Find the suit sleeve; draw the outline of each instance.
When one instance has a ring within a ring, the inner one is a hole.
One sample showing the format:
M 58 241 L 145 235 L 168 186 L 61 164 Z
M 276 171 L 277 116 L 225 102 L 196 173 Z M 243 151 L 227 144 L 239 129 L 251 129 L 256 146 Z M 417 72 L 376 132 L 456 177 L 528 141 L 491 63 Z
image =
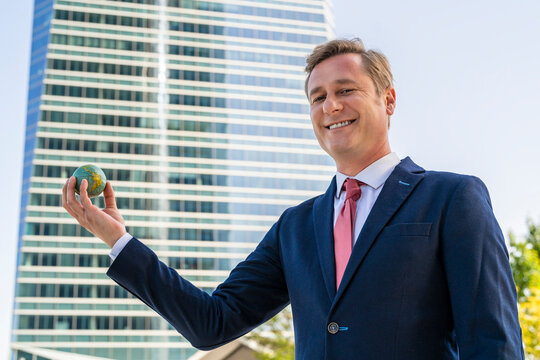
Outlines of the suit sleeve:
M 196 287 L 178 275 L 177 271 L 168 267 L 158 259 L 155 253 L 135 238 L 130 241 L 114 261 L 108 271 L 107 275 L 158 313 L 189 341 L 193 346 L 203 350 L 210 350 L 242 336 L 280 311 L 289 301 L 288 294 L 282 270 L 277 237 L 279 221 L 270 230 L 256 249 L 231 272 L 227 280 L 223 283 L 210 295 Z
M 457 187 L 451 199 L 442 223 L 442 255 L 446 273 L 460 357 L 461 360 L 489 360 L 500 359 L 509 360 L 524 359 L 520 327 L 518 318 L 516 289 L 514 283 L 508 258 L 508 254 L 502 233 L 494 216 L 486 187 L 479 179 L 472 177 L 465 177 Z

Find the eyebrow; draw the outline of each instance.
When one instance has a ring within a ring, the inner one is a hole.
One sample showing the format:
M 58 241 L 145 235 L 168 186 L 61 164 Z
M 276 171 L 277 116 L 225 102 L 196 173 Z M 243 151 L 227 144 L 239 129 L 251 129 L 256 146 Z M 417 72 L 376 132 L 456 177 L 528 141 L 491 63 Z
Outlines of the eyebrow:
M 333 82 L 333 83 L 340 84 L 356 84 L 357 82 L 351 79 L 343 78 L 345 79 L 338 79 Z M 318 86 L 310 91 L 309 94 L 309 99 L 315 93 L 321 90 L 322 88 L 322 86 Z

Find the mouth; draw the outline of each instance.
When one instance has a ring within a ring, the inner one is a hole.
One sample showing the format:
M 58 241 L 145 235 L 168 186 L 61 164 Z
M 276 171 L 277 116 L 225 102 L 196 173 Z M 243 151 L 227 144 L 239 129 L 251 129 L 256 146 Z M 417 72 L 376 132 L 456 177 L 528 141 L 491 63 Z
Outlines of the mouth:
M 330 125 L 326 127 L 327 129 L 331 130 L 343 127 L 351 124 L 356 120 L 347 120 L 345 121 L 344 121 Z

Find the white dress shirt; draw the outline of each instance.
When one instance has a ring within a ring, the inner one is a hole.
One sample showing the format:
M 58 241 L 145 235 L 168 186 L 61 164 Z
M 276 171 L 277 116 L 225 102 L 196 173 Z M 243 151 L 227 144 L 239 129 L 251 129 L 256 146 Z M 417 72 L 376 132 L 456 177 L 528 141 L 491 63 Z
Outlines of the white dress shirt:
M 376 161 L 360 172 L 354 178 L 366 184 L 361 186 L 362 193 L 360 198 L 357 202 L 356 216 L 354 230 L 354 245 L 370 211 L 382 189 L 383 184 L 400 161 L 398 156 L 394 153 L 390 153 Z M 345 199 L 345 192 L 340 191 L 347 176 L 338 172 L 336 174 L 336 182 L 337 188 L 334 200 L 334 226 Z M 110 251 L 109 255 L 113 261 L 133 237 L 127 232 L 118 240 Z
M 115 259 L 127 244 L 133 237 L 130 234 L 126 232 L 123 236 L 119 238 L 111 249 L 109 255 L 114 262 Z
M 354 245 L 367 218 L 374 204 L 382 189 L 385 182 L 396 166 L 400 161 L 396 153 L 392 152 L 374 162 L 367 167 L 355 176 L 353 178 L 367 184 L 361 186 L 361 196 L 356 203 L 356 214 L 354 228 L 353 245 Z M 349 177 L 337 171 L 336 176 L 336 193 L 334 199 L 334 227 L 340 211 L 345 201 L 346 192 L 341 190 L 345 181 Z

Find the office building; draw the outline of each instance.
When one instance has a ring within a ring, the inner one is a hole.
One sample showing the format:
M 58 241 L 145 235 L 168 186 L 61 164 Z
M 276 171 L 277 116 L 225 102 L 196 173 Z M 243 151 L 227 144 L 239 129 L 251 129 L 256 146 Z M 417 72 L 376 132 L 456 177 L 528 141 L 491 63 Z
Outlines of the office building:
M 109 248 L 77 224 L 61 207 L 61 189 L 69 175 L 82 164 L 97 164 L 113 183 L 118 203 L 129 231 L 153 248 L 162 260 L 209 294 L 225 278 L 232 267 L 247 256 L 284 209 L 322 192 L 335 171 L 332 160 L 320 150 L 311 129 L 308 106 L 303 90 L 305 56 L 318 44 L 333 36 L 330 0 L 123 0 L 35 0 L 20 222 L 17 275 L 12 334 L 12 359 L 188 359 L 197 351 L 159 316 L 104 275 L 110 263 Z M 103 198 L 98 198 L 95 205 L 103 206 Z

